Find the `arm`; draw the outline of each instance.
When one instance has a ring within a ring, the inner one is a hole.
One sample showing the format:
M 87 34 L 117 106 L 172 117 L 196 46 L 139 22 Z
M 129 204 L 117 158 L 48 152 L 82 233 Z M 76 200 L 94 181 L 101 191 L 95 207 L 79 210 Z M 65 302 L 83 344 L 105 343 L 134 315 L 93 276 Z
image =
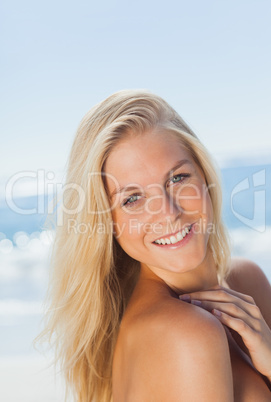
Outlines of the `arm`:
M 248 259 L 243 258 L 239 257 L 235 257 L 232 261 L 232 266 L 228 277 L 227 282 L 231 289 L 235 290 L 243 294 L 250 295 L 254 300 L 256 304 L 260 309 L 264 319 L 271 329 L 271 287 L 269 282 L 265 275 L 259 266 L 255 263 Z
M 248 259 L 240 257 L 235 257 L 232 261 L 232 265 L 230 273 L 227 279 L 227 282 L 231 288 L 241 293 L 249 295 L 254 299 L 255 303 L 259 308 L 265 321 L 271 330 L 271 287 L 269 282 L 267 278 L 261 268 L 254 262 Z M 271 376 L 267 376 L 267 377 L 271 385 Z
M 167 311 L 167 316 L 162 315 L 151 329 L 146 332 L 141 342 L 141 348 L 137 352 L 137 365 L 141 380 L 137 382 L 141 388 L 139 398 L 134 400 L 148 401 L 152 400 L 158 402 L 188 400 L 233 402 L 233 391 L 232 372 L 227 338 L 223 327 L 215 318 L 205 311 L 191 308 L 191 306 L 181 306 L 181 308 L 172 308 Z
M 197 305 L 213 313 L 221 323 L 240 335 L 254 366 L 259 372 L 270 380 L 271 374 L 271 348 L 270 313 L 271 291 L 270 284 L 261 270 L 256 264 L 249 260 L 243 259 L 234 259 L 234 264 L 227 282 L 230 286 L 230 289 L 220 286 L 216 286 L 207 290 L 190 293 L 191 303 L 197 300 Z

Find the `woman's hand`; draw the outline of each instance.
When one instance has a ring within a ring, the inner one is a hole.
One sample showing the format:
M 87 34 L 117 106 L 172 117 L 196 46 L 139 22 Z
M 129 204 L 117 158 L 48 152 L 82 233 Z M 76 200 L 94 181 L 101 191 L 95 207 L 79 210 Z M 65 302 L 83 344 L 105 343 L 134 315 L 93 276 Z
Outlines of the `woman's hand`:
M 181 300 L 186 301 L 203 308 L 214 314 L 217 319 L 223 324 L 229 328 L 237 332 L 241 337 L 248 351 L 254 366 L 257 370 L 271 381 L 271 331 L 264 319 L 259 308 L 255 303 L 252 297 L 221 286 L 216 286 L 207 290 L 195 292 L 179 296 Z

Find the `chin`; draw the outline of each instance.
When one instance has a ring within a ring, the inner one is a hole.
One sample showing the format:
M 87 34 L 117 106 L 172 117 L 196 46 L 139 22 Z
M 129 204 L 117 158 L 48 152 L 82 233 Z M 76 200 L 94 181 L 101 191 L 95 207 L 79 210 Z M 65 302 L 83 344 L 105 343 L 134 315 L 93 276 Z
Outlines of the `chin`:
M 197 255 L 193 255 L 193 257 L 189 256 L 185 258 L 180 258 L 178 262 L 175 261 L 171 263 L 167 260 L 161 267 L 161 260 L 159 264 L 159 265 L 161 269 L 172 272 L 173 273 L 183 273 L 191 271 L 199 267 L 204 260 L 206 255 L 206 252 L 202 253 L 197 253 Z

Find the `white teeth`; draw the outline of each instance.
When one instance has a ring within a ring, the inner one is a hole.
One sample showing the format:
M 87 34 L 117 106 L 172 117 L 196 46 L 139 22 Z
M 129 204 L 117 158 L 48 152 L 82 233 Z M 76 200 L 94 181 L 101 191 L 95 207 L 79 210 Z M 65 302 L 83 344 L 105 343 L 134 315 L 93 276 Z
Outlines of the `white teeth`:
M 176 237 L 177 237 L 178 242 L 179 241 L 183 239 L 183 237 L 181 233 L 179 232 L 178 232 Z
M 171 243 L 174 244 L 178 241 L 175 236 L 171 236 L 170 239 Z
M 165 238 L 157 240 L 154 243 L 161 245 L 170 244 L 174 244 L 178 242 L 184 238 L 190 231 L 190 227 L 186 227 L 186 228 L 176 234 L 176 236 L 170 236 L 170 238 Z

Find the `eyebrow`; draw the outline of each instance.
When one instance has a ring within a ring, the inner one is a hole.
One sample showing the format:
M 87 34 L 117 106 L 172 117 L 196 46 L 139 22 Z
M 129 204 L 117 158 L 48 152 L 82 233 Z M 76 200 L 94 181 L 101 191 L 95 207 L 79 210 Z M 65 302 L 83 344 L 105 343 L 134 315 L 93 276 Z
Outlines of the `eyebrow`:
M 185 164 L 191 164 L 191 162 L 189 160 L 185 159 L 177 162 L 177 164 L 168 171 L 164 176 L 164 181 L 166 181 L 173 172 Z M 126 192 L 139 189 L 139 186 L 131 185 L 127 185 L 116 189 L 110 194 L 109 198 L 111 199 L 115 194 L 123 192 L 125 190 Z

